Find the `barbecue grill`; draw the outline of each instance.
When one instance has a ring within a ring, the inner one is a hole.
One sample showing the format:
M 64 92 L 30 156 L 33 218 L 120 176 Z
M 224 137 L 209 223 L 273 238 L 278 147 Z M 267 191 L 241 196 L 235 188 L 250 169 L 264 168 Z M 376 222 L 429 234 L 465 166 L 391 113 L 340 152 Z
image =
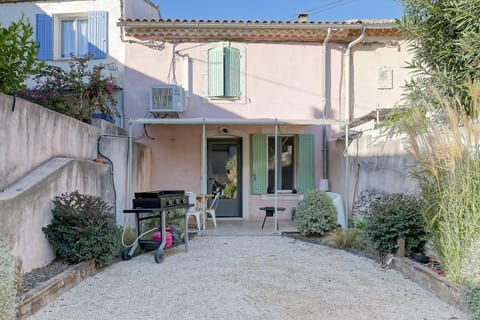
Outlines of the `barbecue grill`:
M 166 224 L 165 211 L 175 209 L 185 209 L 181 218 L 185 219 L 184 243 L 186 252 L 188 249 L 188 230 L 186 230 L 188 224 L 186 212 L 190 204 L 184 190 L 164 190 L 160 191 L 136 192 L 133 201 L 133 209 L 129 209 L 122 211 L 126 214 L 135 213 L 137 237 L 133 244 L 125 248 L 122 252 L 122 258 L 129 261 L 133 256 L 134 251 L 139 246 L 146 250 L 155 250 L 154 258 L 157 263 L 161 263 L 165 259 L 166 229 Z M 149 219 L 159 219 L 160 230 L 161 234 L 161 242 L 150 240 L 140 240 L 141 236 L 150 232 L 141 233 L 141 222 Z

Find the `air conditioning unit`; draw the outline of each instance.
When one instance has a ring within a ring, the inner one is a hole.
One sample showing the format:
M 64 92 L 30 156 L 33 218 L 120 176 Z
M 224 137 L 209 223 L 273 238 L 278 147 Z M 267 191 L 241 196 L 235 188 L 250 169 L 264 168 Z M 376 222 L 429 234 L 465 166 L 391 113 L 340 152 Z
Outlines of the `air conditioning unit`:
M 168 113 L 169 112 L 181 112 L 185 111 L 186 104 L 185 103 L 185 93 L 183 88 L 177 85 L 158 85 L 156 86 L 152 86 L 150 94 L 150 112 Z

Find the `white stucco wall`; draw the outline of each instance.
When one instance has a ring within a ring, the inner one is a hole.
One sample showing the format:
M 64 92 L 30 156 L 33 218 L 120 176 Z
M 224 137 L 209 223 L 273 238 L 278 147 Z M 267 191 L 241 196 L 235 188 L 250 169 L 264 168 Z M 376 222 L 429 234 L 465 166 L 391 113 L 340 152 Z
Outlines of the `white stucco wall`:
M 118 0 L 86 0 L 84 1 L 41 1 L 12 3 L 0 4 L 0 20 L 3 26 L 8 26 L 11 22 L 20 20 L 23 15 L 28 20 L 34 29 L 33 39 L 35 39 L 35 15 L 42 13 L 51 15 L 85 13 L 89 11 L 108 11 L 108 51 L 106 59 L 94 59 L 90 60 L 90 64 L 96 64 L 100 63 L 116 65 L 114 69 L 107 71 L 113 75 L 116 79 L 120 87 L 123 87 L 123 79 L 125 56 L 124 44 L 121 40 L 120 28 L 116 26 L 117 21 L 121 18 L 121 2 Z M 55 60 L 53 61 L 46 61 L 50 64 L 56 65 L 64 68 L 68 68 L 68 60 Z
M 125 9 L 124 17 L 129 18 L 152 19 L 156 19 L 160 18 L 160 12 L 159 7 L 149 0 L 123 0 Z

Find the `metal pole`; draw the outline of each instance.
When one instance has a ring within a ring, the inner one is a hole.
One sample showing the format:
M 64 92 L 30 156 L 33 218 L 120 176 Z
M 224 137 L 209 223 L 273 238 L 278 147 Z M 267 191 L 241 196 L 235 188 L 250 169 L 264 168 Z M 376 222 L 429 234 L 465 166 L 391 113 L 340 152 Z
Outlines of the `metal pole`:
M 349 136 L 349 124 L 345 125 L 345 180 L 346 184 L 345 201 L 345 226 L 346 230 L 348 227 L 348 223 L 349 211 L 348 212 L 349 204 L 349 183 L 350 179 L 349 174 L 350 173 L 349 166 L 349 154 L 348 150 Z
M 278 161 L 277 157 L 278 151 L 278 128 L 277 119 L 275 119 L 274 130 L 274 139 L 275 143 L 274 154 L 274 170 L 275 174 L 274 179 L 274 208 L 275 206 L 274 221 L 275 224 L 274 229 L 274 233 L 278 233 L 278 217 L 277 213 L 278 199 L 278 192 L 277 194 L 278 186 Z
M 201 145 L 201 191 L 202 197 L 201 201 L 202 205 L 202 230 L 205 231 L 206 229 L 206 219 L 205 215 L 206 211 L 206 203 L 205 199 L 206 189 L 206 136 L 205 118 L 202 124 Z
M 130 122 L 129 127 L 128 156 L 128 160 L 127 185 L 126 208 L 131 208 L 132 204 L 133 194 L 132 187 L 133 183 L 132 179 L 133 173 L 133 150 L 132 152 L 133 146 L 133 126 Z

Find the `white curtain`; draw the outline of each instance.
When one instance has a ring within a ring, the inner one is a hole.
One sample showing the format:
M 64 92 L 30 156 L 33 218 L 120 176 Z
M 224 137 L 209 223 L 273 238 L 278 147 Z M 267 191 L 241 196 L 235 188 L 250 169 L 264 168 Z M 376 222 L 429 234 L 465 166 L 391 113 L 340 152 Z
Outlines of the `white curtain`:
M 75 40 L 74 21 L 72 20 L 66 20 L 62 21 L 62 39 L 61 54 L 62 58 L 66 58 L 70 57 L 71 54 L 75 54 Z
M 88 53 L 88 21 L 87 19 L 77 20 L 78 24 L 78 30 L 77 34 L 78 40 L 78 50 L 77 54 L 79 57 L 86 56 Z

